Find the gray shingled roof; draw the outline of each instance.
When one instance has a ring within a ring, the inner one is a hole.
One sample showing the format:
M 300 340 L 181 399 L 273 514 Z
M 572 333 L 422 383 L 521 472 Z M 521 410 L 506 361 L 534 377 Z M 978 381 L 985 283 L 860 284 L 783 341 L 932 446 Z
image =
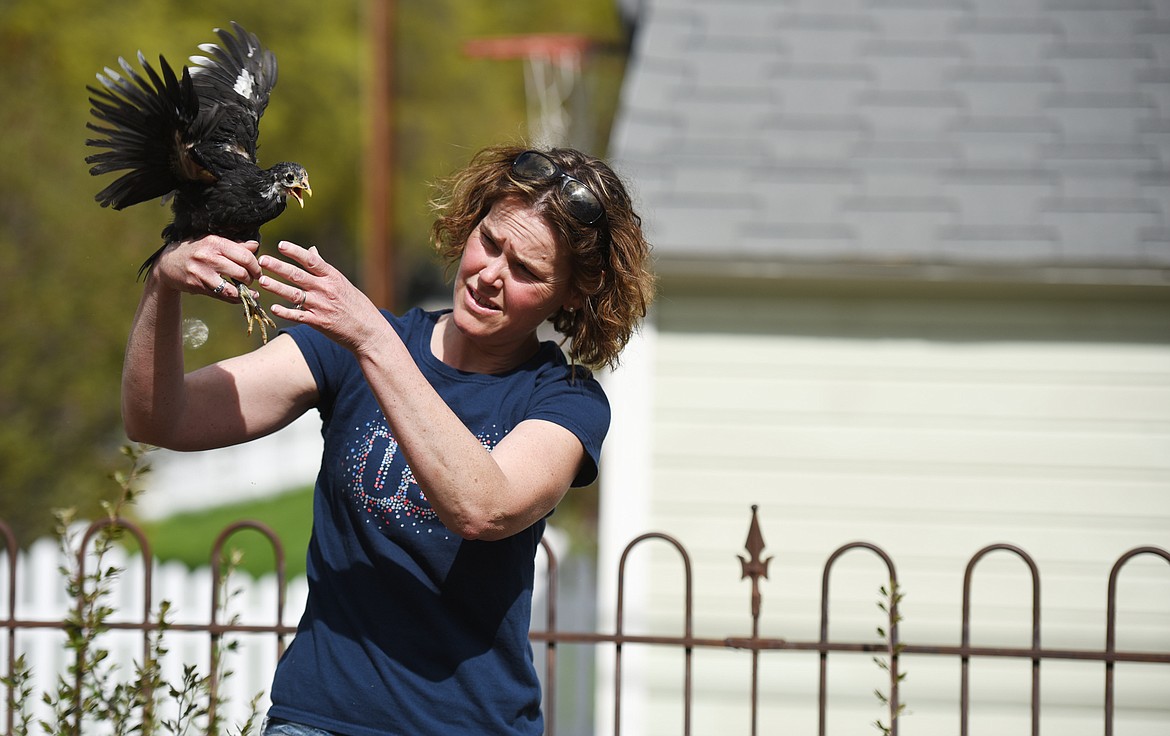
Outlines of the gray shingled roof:
M 1047 280 L 1170 282 L 1170 0 L 647 0 L 642 11 L 610 151 L 619 169 L 632 180 L 661 268 L 728 266 L 835 269 L 889 266 L 950 267 L 956 272 L 1029 272 Z

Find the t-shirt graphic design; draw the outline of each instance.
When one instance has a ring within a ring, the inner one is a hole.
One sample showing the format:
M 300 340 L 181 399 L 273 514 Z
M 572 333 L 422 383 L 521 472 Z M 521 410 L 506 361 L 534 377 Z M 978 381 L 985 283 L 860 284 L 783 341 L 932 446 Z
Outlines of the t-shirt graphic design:
M 434 534 L 448 540 L 451 533 L 442 525 L 404 458 L 398 458 L 399 446 L 381 414 L 377 417 L 354 429 L 355 438 L 345 457 L 345 478 L 344 493 L 364 516 L 366 523 L 371 523 L 383 533 L 393 526 L 405 531 L 417 534 Z M 493 434 L 479 433 L 476 438 L 489 453 L 500 440 L 500 434 L 493 425 Z M 395 487 L 387 494 L 388 478 Z

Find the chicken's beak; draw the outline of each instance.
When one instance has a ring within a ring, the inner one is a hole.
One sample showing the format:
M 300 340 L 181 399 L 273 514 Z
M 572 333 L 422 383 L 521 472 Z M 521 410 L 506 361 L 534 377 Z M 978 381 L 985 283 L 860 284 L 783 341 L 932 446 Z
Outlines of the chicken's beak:
M 288 190 L 291 196 L 295 197 L 302 209 L 304 206 L 304 199 L 301 192 L 303 192 L 309 196 L 312 196 L 312 191 L 306 176 L 297 186 L 290 187 Z

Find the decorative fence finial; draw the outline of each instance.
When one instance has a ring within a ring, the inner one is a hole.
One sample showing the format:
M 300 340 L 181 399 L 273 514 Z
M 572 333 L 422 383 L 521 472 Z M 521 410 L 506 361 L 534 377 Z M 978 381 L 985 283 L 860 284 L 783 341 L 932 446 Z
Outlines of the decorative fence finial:
M 758 505 L 752 505 L 752 518 L 745 546 L 750 556 L 750 560 L 741 555 L 738 556 L 742 567 L 742 579 L 751 577 L 752 583 L 752 618 L 759 619 L 761 605 L 761 595 L 759 589 L 759 581 L 761 577 L 768 579 L 768 565 L 773 558 L 762 559 L 761 554 L 765 548 L 765 544 L 758 521 Z

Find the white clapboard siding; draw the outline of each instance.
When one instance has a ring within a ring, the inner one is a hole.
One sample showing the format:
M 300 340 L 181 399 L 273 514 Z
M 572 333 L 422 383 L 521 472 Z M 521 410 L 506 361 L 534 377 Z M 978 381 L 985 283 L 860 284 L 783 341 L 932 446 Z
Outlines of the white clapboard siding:
M 835 548 L 858 539 L 879 545 L 893 557 L 904 593 L 902 637 L 913 644 L 959 644 L 963 568 L 984 545 L 1003 542 L 1019 545 L 1035 559 L 1041 574 L 1042 646 L 1099 650 L 1104 646 L 1107 579 L 1112 563 L 1128 549 L 1141 545 L 1170 546 L 1170 310 L 1163 304 L 1058 301 L 794 299 L 665 300 L 653 338 L 649 499 L 620 501 L 643 510 L 645 526 L 675 535 L 693 556 L 696 635 L 720 637 L 750 633 L 749 586 L 739 575 L 751 504 L 757 504 L 771 570 L 764 589 L 762 635 L 797 640 L 817 639 L 822 567 Z M 972 644 L 1030 646 L 1032 587 L 1024 564 L 1007 552 L 995 552 L 976 567 L 973 590 Z M 1128 565 L 1119 585 L 1118 648 L 1170 651 L 1170 565 L 1148 556 Z M 1045 661 L 1041 671 L 1044 733 L 1101 734 L 1105 669 L 1098 663 Z M 763 655 L 761 733 L 815 733 L 817 656 L 783 652 Z M 749 657 L 741 652 L 697 652 L 694 733 L 747 733 Z M 978 660 L 972 664 L 972 734 L 1028 733 L 1030 663 L 1016 660 Z M 913 713 L 900 723 L 903 736 L 958 733 L 959 662 L 948 657 L 906 657 L 903 697 Z M 633 654 L 630 699 L 631 733 L 674 734 L 681 729 L 681 652 L 649 648 L 643 661 Z M 830 609 L 830 638 L 877 641 L 879 587 L 887 575 L 874 555 L 854 550 L 834 567 Z M 867 655 L 832 655 L 830 661 L 830 733 L 868 733 L 882 712 L 872 690 L 883 685 L 880 671 Z M 1118 733 L 1156 734 L 1170 729 L 1170 667 L 1120 664 L 1118 668 Z M 681 633 L 682 579 L 677 554 L 656 543 L 644 551 L 647 567 L 627 605 L 643 603 L 648 613 L 637 625 L 656 633 Z

